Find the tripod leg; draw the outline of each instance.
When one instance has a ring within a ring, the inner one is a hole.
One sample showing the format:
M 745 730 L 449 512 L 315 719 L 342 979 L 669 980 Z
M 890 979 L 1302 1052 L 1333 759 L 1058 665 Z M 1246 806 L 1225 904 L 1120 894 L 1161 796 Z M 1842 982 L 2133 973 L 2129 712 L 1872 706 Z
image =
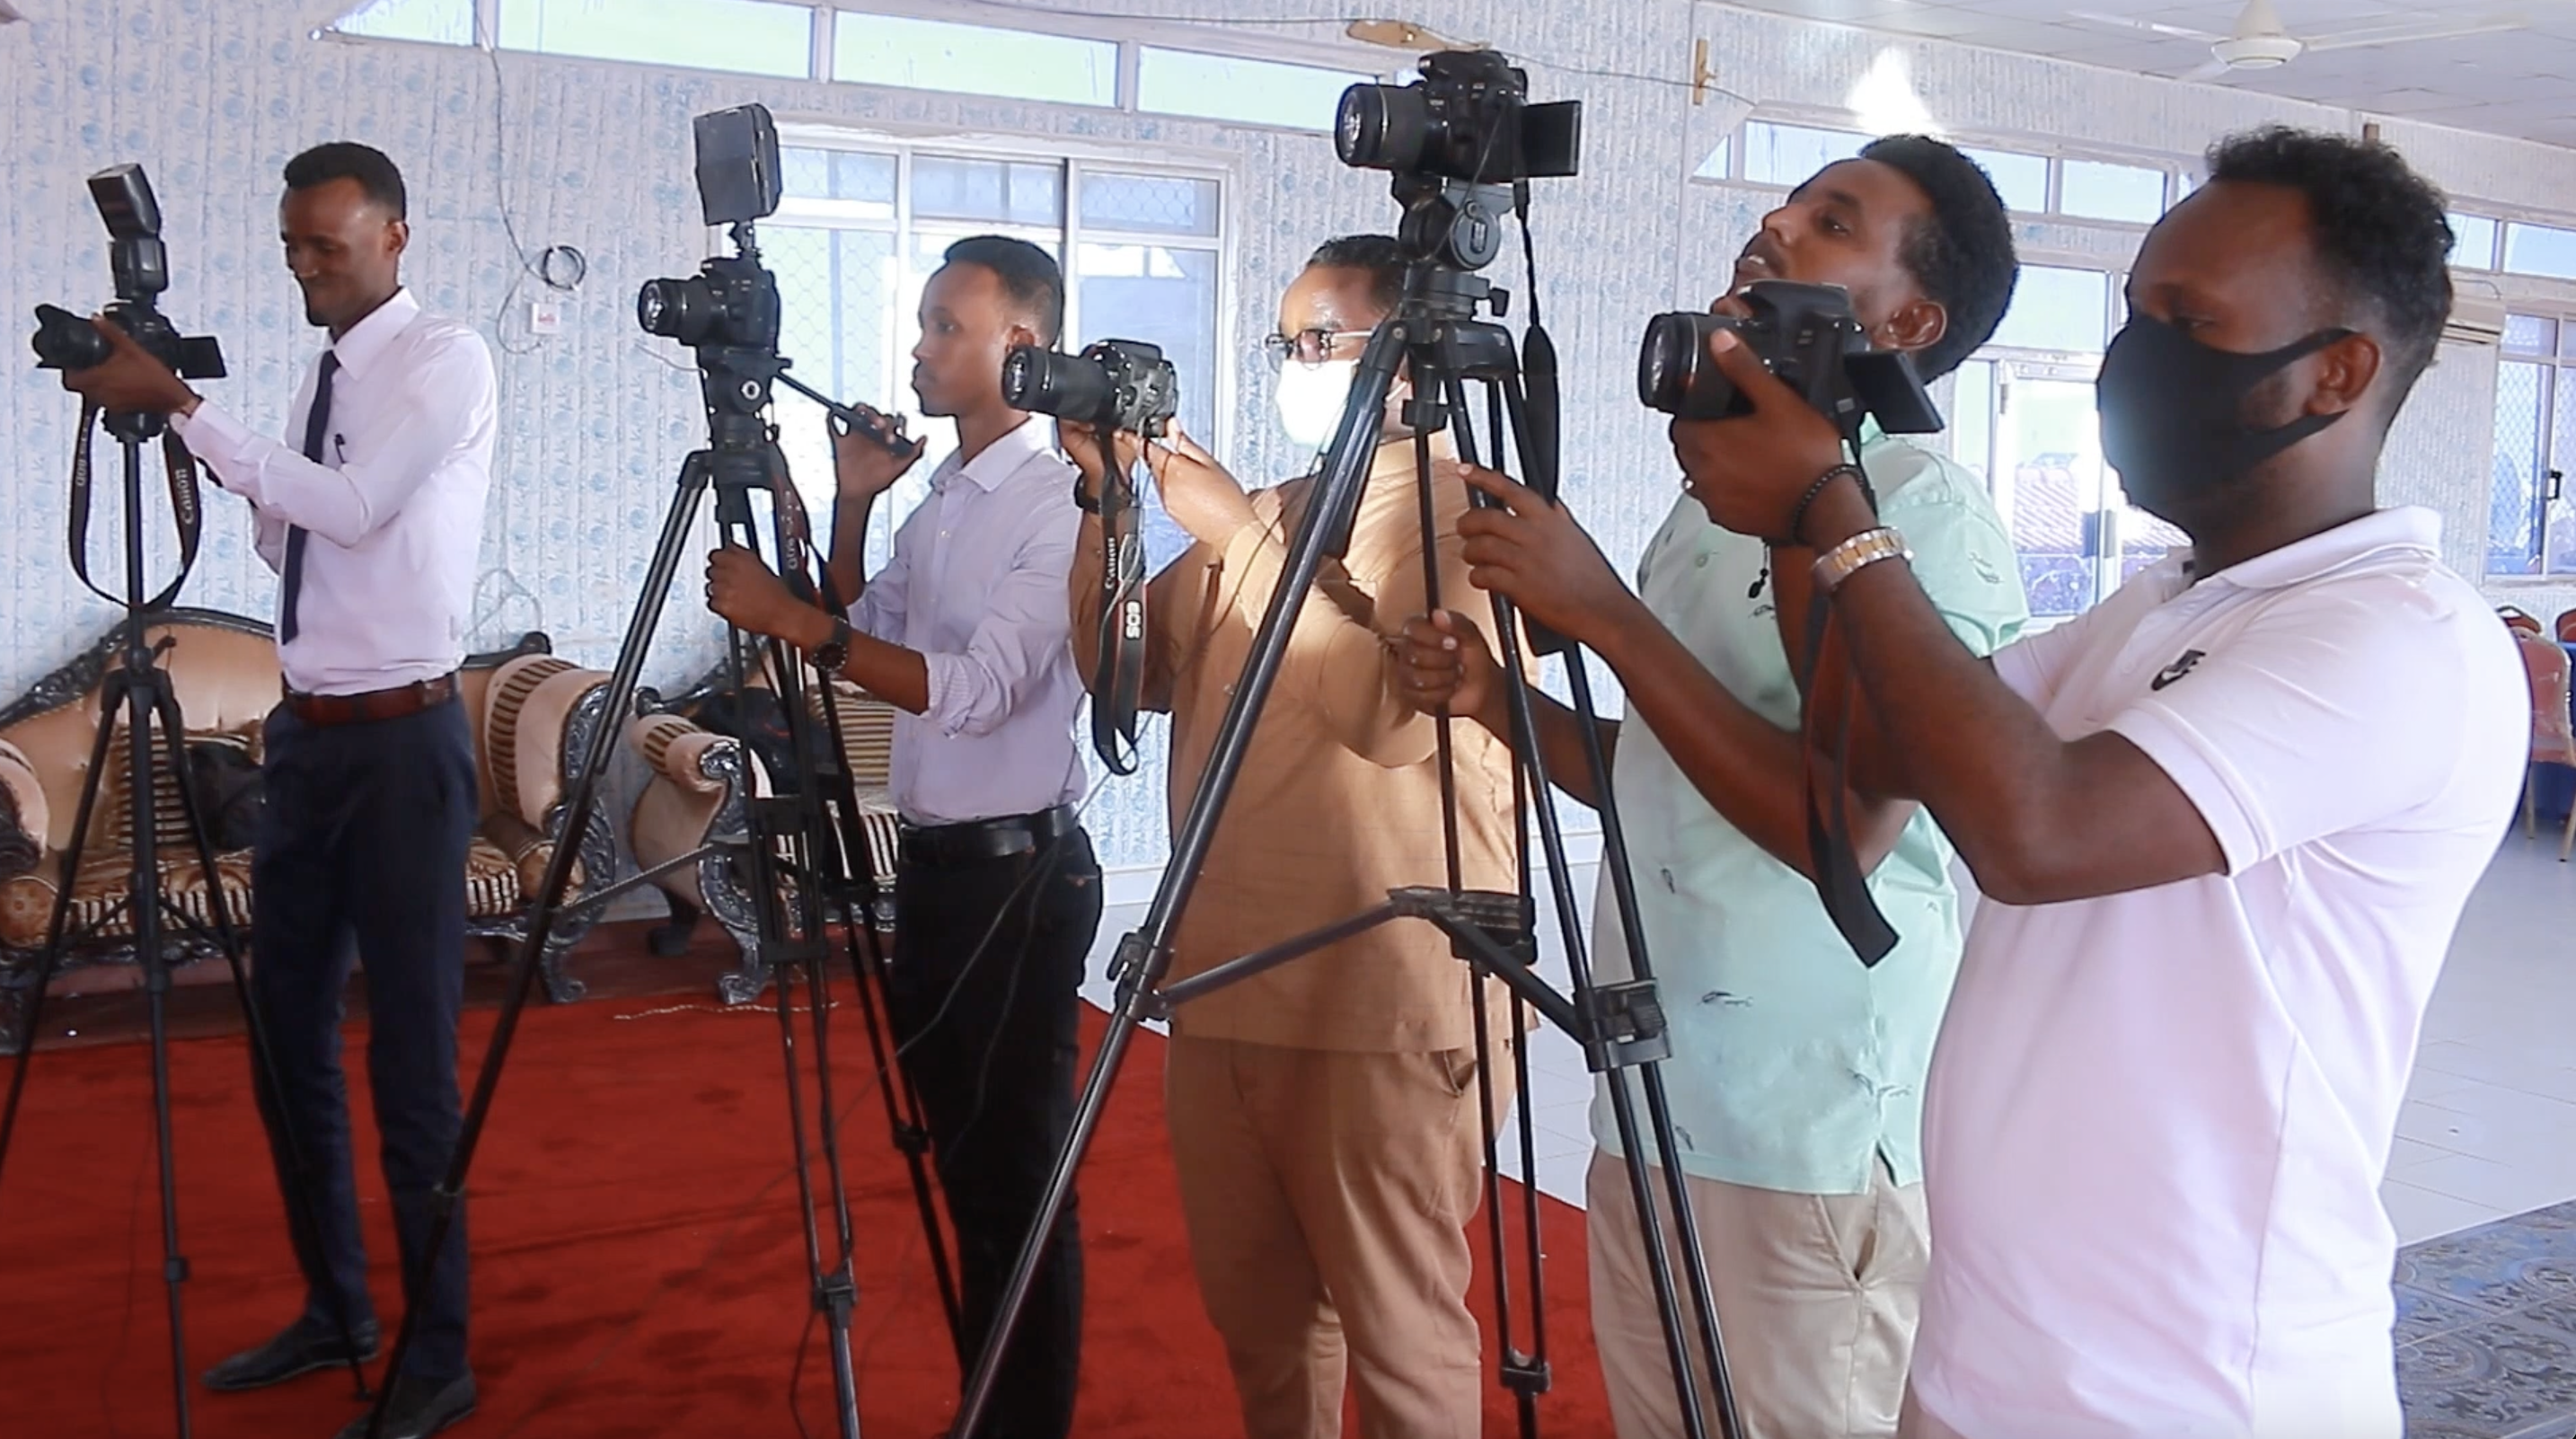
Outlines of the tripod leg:
M 862 1017 L 894 1147 L 905 1160 L 944 1314 L 961 1366 L 974 1358 L 964 1327 L 958 1283 L 942 1226 L 928 1160 L 929 1133 L 919 1096 L 899 1055 L 889 1051 L 892 1020 L 890 999 L 881 1015 L 880 999 L 886 995 L 887 959 L 866 904 L 845 905 L 851 958 Z
M 446 1238 L 520 1020 L 533 991 L 580 848 L 575 843 L 556 846 L 536 892 L 526 935 L 520 941 L 506 996 L 489 1041 L 446 1176 L 435 1195 L 428 1239 L 409 1292 L 424 1292 Z M 675 494 L 603 700 L 603 713 L 612 718 L 630 713 L 640 673 L 712 471 L 707 454 L 699 452 L 684 464 Z M 588 752 L 563 803 L 565 836 L 580 835 L 588 824 L 622 726 L 604 721 L 592 734 Z M 419 1311 L 407 1305 L 385 1373 L 398 1374 L 411 1348 Z M 390 1385 L 382 1386 L 368 1420 L 367 1439 L 382 1439 Z

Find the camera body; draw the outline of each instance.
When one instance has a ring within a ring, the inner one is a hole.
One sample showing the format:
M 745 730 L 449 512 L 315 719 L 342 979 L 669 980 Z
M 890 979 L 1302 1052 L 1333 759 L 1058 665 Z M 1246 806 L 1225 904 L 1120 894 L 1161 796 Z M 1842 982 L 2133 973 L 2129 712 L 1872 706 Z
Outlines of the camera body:
M 187 380 L 223 378 L 227 371 L 216 339 L 183 335 L 157 309 L 157 297 L 169 287 L 169 271 L 157 202 L 140 164 L 121 164 L 89 177 L 88 187 L 110 234 L 110 263 L 117 300 L 104 310 L 108 318 L 163 364 Z M 36 306 L 37 330 L 30 339 L 40 368 L 75 371 L 96 367 L 110 357 L 110 344 L 83 316 L 58 306 Z
M 1422 57 L 1420 80 L 1410 85 L 1360 84 L 1346 90 L 1336 114 L 1336 150 L 1345 165 L 1393 172 L 1392 194 L 1403 208 L 1396 236 L 1407 256 L 1461 271 L 1481 270 L 1498 256 L 1518 185 L 1531 178 L 1575 175 L 1580 149 L 1580 102 L 1527 103 L 1527 75 L 1491 51 L 1447 51 Z
M 1579 153 L 1580 102 L 1527 103 L 1527 75 L 1493 51 L 1436 52 L 1420 60 L 1422 79 L 1411 85 L 1360 84 L 1346 90 L 1337 112 L 1336 148 L 1344 165 L 1489 185 L 1575 175 Z
M 1158 439 L 1164 435 L 1179 403 L 1178 373 L 1159 347 L 1145 342 L 1113 339 L 1096 342 L 1076 356 L 1035 346 L 1017 346 L 1006 356 L 1001 377 L 1003 396 L 1014 409 L 1047 414 L 1084 426 L 1102 427 Z
M 780 339 L 781 301 L 775 278 L 755 258 L 739 255 L 706 259 L 697 276 L 647 280 L 639 290 L 637 305 L 638 324 L 648 333 L 675 340 L 692 348 L 735 348 L 764 351 L 775 350 Z
M 1766 368 L 1849 434 L 1856 434 L 1863 420 L 1873 416 L 1887 433 L 1933 433 L 1944 426 L 1907 353 L 1872 348 L 1842 286 L 1762 279 L 1746 286 L 1741 297 L 1750 314 L 1742 316 L 1689 312 L 1666 313 L 1649 320 L 1640 350 L 1638 380 L 1639 400 L 1650 408 L 1684 419 L 1719 419 L 1751 413 L 1751 402 L 1722 372 L 1708 352 L 1709 339 L 1718 331 L 1732 331 Z

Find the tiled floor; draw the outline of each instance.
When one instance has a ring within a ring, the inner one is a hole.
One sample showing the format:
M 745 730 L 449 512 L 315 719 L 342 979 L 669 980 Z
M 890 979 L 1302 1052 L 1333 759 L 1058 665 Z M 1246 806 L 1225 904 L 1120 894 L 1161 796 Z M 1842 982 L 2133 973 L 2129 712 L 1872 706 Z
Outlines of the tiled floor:
M 2401 1118 L 2383 1196 L 2404 1244 L 2497 1218 L 2576 1198 L 2576 990 L 2576 866 L 2555 863 L 2553 846 L 2524 840 L 2518 829 L 2505 844 L 2469 907 L 2428 1013 L 2419 1062 Z M 1532 1043 L 1529 1102 L 1536 1124 L 1537 1182 L 1545 1192 L 1579 1205 L 1591 1147 L 1587 1114 L 1593 1086 L 1576 1045 L 1551 1030 Z M 1103 919 L 1098 957 L 1142 918 L 1142 905 L 1119 905 Z M 1562 988 L 1562 947 L 1552 941 L 1544 972 Z M 1577 888 L 1588 909 L 1593 873 L 1585 866 Z M 1110 988 L 1096 977 L 1088 993 L 1105 1005 Z M 1518 1176 L 1516 1145 L 1506 1169 Z

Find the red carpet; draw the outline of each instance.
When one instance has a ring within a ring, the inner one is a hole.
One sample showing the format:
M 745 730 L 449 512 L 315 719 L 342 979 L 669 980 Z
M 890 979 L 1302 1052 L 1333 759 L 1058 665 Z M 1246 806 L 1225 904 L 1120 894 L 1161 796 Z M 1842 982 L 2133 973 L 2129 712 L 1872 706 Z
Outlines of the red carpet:
M 483 1407 L 459 1434 L 584 1439 L 795 1434 L 789 1384 L 809 1312 L 773 1014 L 650 1011 L 687 1001 L 621 998 L 528 1012 L 473 1174 L 474 1350 Z M 146 1049 L 126 1044 L 38 1054 L 19 1135 L 0 1180 L 0 1432 L 19 1439 L 171 1434 L 172 1411 Z M 1082 1176 L 1089 1312 L 1079 1434 L 1107 1439 L 1206 1439 L 1240 1432 L 1220 1348 L 1197 1303 L 1179 1219 L 1159 1100 L 1161 1042 L 1147 1033 L 1131 1056 Z M 301 1301 L 249 1096 L 240 1040 L 176 1042 L 172 1054 L 191 1368 L 262 1339 Z M 858 1355 L 864 1432 L 872 1439 L 929 1439 L 952 1416 L 956 1383 L 902 1166 L 887 1144 L 853 1009 L 840 1007 L 833 1030 L 859 1259 Z M 1548 1325 L 1558 1376 L 1541 1421 L 1551 1435 L 1607 1435 L 1606 1407 L 1587 1325 L 1580 1213 L 1546 1199 Z M 196 1433 L 204 1439 L 324 1439 L 357 1411 L 344 1376 L 315 1375 L 262 1394 L 190 1394 Z M 354 1024 L 348 1041 L 376 1295 L 388 1327 L 399 1313 L 391 1236 L 364 1100 L 363 1031 Z M 813 1434 L 831 1434 L 829 1365 L 818 1336 L 806 1353 L 799 1405 Z M 468 1075 L 492 1027 L 485 1010 L 466 1018 Z M 1517 1432 L 1499 1388 L 1487 1402 L 1487 1434 Z M 1480 1273 L 1476 1312 L 1492 1324 Z

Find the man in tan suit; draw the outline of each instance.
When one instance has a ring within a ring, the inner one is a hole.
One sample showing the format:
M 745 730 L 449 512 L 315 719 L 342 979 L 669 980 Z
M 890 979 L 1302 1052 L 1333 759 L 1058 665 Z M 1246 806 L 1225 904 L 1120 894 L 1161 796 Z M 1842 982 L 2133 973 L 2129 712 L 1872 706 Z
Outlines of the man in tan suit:
M 1228 1350 L 1249 1439 L 1329 1439 L 1340 1432 L 1346 1375 L 1371 1439 L 1470 1439 L 1480 1431 L 1480 1332 L 1464 1301 L 1472 1265 L 1465 1227 L 1478 1206 L 1482 1152 L 1470 972 L 1430 924 L 1398 920 L 1187 1004 L 1174 1018 L 1165 1096 L 1184 1211 L 1204 1303 Z M 1424 600 L 1423 541 L 1411 435 L 1396 423 L 1405 389 L 1397 384 L 1344 560 L 1330 562 L 1300 612 L 1290 646 L 1175 938 L 1174 979 L 1383 904 L 1389 888 L 1445 883 L 1435 723 L 1401 699 L 1390 674 L 1389 642 Z M 1150 583 L 1143 707 L 1172 714 L 1171 815 L 1185 812 L 1314 488 L 1312 475 L 1251 494 L 1177 431 L 1171 443 L 1143 449 L 1167 510 L 1196 543 Z M 1403 262 L 1393 239 L 1358 235 L 1325 244 L 1286 293 L 1269 347 L 1278 364 L 1281 420 L 1293 439 L 1321 449 L 1338 419 L 1367 336 L 1400 296 Z M 1514 886 L 1510 756 L 1489 734 L 1462 724 L 1455 743 L 1464 885 L 1507 890 Z M 1468 495 L 1442 435 L 1432 483 L 1442 598 L 1455 605 L 1470 597 L 1455 527 Z M 1096 514 L 1086 519 L 1070 584 L 1076 656 L 1089 672 L 1100 612 L 1101 536 Z M 1101 470 L 1097 444 L 1068 424 L 1059 437 L 1096 494 Z M 1509 1102 L 1508 1032 L 1493 1046 L 1497 1105 Z

